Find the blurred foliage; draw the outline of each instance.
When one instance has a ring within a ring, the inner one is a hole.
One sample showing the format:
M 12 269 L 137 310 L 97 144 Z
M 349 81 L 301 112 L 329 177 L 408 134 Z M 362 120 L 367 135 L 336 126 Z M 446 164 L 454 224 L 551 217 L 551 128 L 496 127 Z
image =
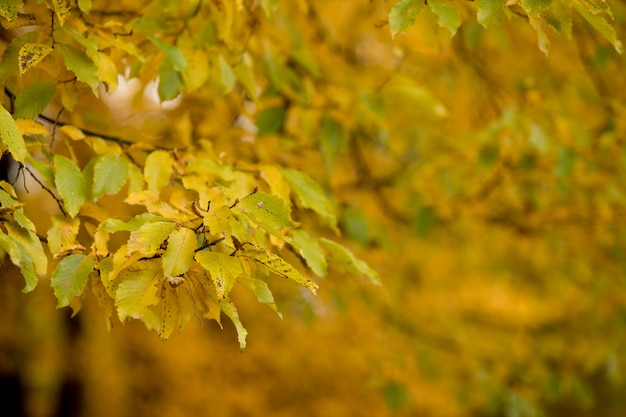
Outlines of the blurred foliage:
M 604 0 L 356 1 L 145 1 L 112 6 L 100 1 L 5 2 L 0 2 L 4 38 L 0 78 L 6 89 L 1 116 L 3 145 L 21 165 L 2 183 L 3 247 L 8 254 L 0 273 L 0 370 L 3 386 L 18 381 L 26 415 L 244 415 L 621 416 L 626 410 L 624 391 L 626 294 L 625 182 L 626 82 L 621 39 L 626 25 L 626 5 Z M 243 355 L 234 341 L 246 334 L 240 325 L 193 320 L 198 301 L 185 289 L 204 268 L 212 279 L 201 315 L 215 319 L 235 306 L 250 335 Z M 112 305 L 88 257 L 100 262 L 110 254 L 128 271 L 117 282 Z M 237 214 L 222 243 L 213 235 L 194 246 L 181 225 L 198 218 L 210 231 L 230 218 L 227 209 Z M 167 239 L 213 251 L 186 261 L 190 266 L 182 272 L 161 243 Z M 319 284 L 318 296 L 274 276 L 284 269 L 272 268 L 278 255 L 299 274 L 283 273 L 306 287 Z M 150 316 L 165 317 L 172 298 L 188 327 L 178 335 L 176 323 Z M 232 278 L 230 260 L 214 271 L 216 261 L 235 252 L 244 273 Z M 171 340 L 163 344 L 134 320 L 121 322 L 116 318 L 139 317 Z M 31 294 L 22 295 L 23 282 L 13 262 L 38 253 L 43 236 L 43 256 L 19 265 Z M 136 269 L 134 262 L 159 254 L 164 263 Z M 160 283 L 137 300 L 133 289 L 151 287 L 154 278 Z M 378 270 L 382 288 L 352 275 L 375 278 Z M 203 190 L 207 185 L 221 187 L 222 198 Z M 56 304 L 82 310 L 73 318 Z M 48 275 L 59 299 L 55 298 L 42 277 Z M 163 238 L 144 238 L 157 227 Z M 170 202 L 172 212 L 157 202 Z

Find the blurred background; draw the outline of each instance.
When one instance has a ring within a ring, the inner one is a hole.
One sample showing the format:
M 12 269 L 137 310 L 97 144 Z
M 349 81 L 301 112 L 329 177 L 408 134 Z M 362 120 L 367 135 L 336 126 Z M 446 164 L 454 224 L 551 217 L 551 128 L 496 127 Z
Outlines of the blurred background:
M 379 272 L 383 286 L 335 271 L 322 280 L 317 298 L 279 278 L 269 281 L 283 319 L 237 286 L 232 297 L 249 332 L 247 349 L 241 354 L 232 323 L 193 322 L 164 342 L 138 322 L 114 323 L 110 332 L 90 290 L 86 291 L 82 310 L 73 318 L 70 309 L 57 310 L 53 293 L 44 280 L 32 294 L 20 294 L 23 283 L 19 271 L 6 260 L 0 271 L 0 388 L 5 416 L 269 416 L 625 416 L 626 316 L 626 152 L 625 62 L 608 41 L 572 10 L 572 36 L 560 35 L 544 24 L 551 47 L 547 56 L 537 46 L 537 34 L 511 2 L 502 24 L 485 29 L 475 19 L 476 6 L 469 2 L 451 2 L 464 20 L 454 38 L 425 7 L 411 32 L 391 38 L 386 19 L 393 2 L 284 1 L 270 18 L 257 9 L 255 28 L 248 47 L 259 74 L 270 73 L 257 87 L 265 92 L 255 104 L 198 90 L 181 96 L 176 104 L 164 109 L 146 99 L 132 101 L 130 108 L 104 102 L 81 116 L 95 131 L 110 129 L 111 121 L 165 142 L 207 138 L 215 151 L 239 160 L 281 164 L 304 170 L 326 187 L 337 209 L 343 242 Z M 49 197 L 22 189 L 29 216 L 45 228 L 50 216 Z M 618 37 L 626 32 L 626 5 L 609 0 Z M 302 214 L 297 220 L 316 230 L 315 220 Z M 145 13 L 156 13 L 157 1 Z M 251 23 L 243 18 L 240 29 Z

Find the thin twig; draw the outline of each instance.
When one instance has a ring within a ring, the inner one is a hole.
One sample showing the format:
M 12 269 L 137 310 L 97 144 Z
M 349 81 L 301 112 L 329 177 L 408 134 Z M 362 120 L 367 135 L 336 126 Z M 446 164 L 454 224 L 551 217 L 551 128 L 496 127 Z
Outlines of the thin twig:
M 25 169 L 36 182 L 47 192 L 48 192 L 56 202 L 60 210 L 63 214 L 65 216 L 67 216 L 67 214 L 63 207 L 61 200 L 47 187 L 44 185 L 30 169 L 27 165 L 22 165 L 23 169 Z

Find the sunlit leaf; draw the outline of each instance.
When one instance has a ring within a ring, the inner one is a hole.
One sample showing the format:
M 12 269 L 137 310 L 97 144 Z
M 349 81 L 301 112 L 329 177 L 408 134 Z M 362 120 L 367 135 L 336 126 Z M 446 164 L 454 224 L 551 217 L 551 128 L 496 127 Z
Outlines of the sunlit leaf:
M 127 222 L 118 219 L 112 218 L 107 219 L 100 227 L 103 230 L 107 232 L 112 233 L 120 231 L 134 231 L 138 229 L 145 224 L 151 222 L 164 221 L 168 220 L 163 217 L 156 215 L 152 213 L 142 213 L 134 217 Z
M 311 178 L 303 172 L 292 169 L 284 169 L 283 174 L 290 186 L 298 201 L 303 207 L 311 209 L 320 215 L 332 228 L 336 228 L 337 220 L 331 203 L 321 186 Z
M 23 6 L 23 0 L 0 0 L 0 16 L 1 16 L 11 21 L 15 20 L 19 11 Z
M 413 27 L 415 24 L 417 17 L 424 6 L 426 2 L 419 0 L 401 0 L 393 6 L 389 15 L 389 25 L 391 32 L 393 38 L 398 34 L 405 32 Z
M 7 253 L 8 253 L 12 263 L 18 267 L 25 281 L 25 286 L 22 291 L 25 293 L 32 291 L 36 286 L 38 282 L 38 277 L 34 267 L 32 258 L 26 248 L 18 242 L 5 234 L 0 232 L 0 247 Z
M 47 233 L 47 243 L 50 250 L 53 254 L 59 252 L 62 248 L 73 246 L 79 231 L 80 221 L 77 219 L 70 219 L 61 215 L 54 215 L 51 220 L 52 224 Z
M 161 340 L 164 341 L 168 339 L 177 325 L 180 311 L 179 300 L 175 289 L 168 285 L 162 285 L 162 306 L 160 327 L 158 332 Z
M 327 266 L 327 262 L 321 245 L 306 232 L 302 230 L 293 230 L 291 233 L 301 255 L 304 259 L 309 267 L 317 276 L 322 277 L 326 276 Z
M 599 14 L 595 14 L 586 8 L 575 2 L 574 6 L 578 12 L 582 15 L 589 24 L 593 27 L 606 39 L 611 43 L 617 52 L 621 54 L 623 51 L 623 44 L 617 37 L 615 30 L 607 21 L 605 17 Z
M 128 171 L 128 161 L 120 155 L 110 154 L 106 154 L 99 158 L 94 167 L 93 188 L 92 190 L 94 201 L 107 194 L 117 194 L 127 181 Z
M 156 253 L 162 244 L 172 232 L 176 226 L 176 223 L 165 221 L 153 221 L 143 224 L 132 232 L 128 241 L 128 252 L 132 253 L 136 252 L 146 256 L 150 256 Z M 109 228 L 114 230 L 116 228 Z
M 28 253 L 32 261 L 34 269 L 38 276 L 42 278 L 47 276 L 48 259 L 45 253 L 42 245 L 36 233 L 35 226 L 23 215 L 23 211 L 21 210 L 15 213 L 16 222 L 9 222 L 5 223 L 5 227 L 9 236 L 17 243 L 19 243 Z M 19 222 L 20 224 L 17 222 L 19 214 L 22 214 L 23 220 Z
M 223 311 L 226 315 L 232 321 L 235 326 L 237 332 L 240 348 L 243 352 L 246 346 L 247 331 L 242 324 L 235 306 L 230 299 L 226 298 L 221 300 L 218 300 L 218 304 L 221 311 Z
M 90 86 L 95 96 L 98 96 L 98 91 L 97 89 L 99 84 L 98 69 L 92 60 L 82 51 L 70 45 L 59 44 L 55 47 L 60 51 L 64 58 L 65 64 L 68 70 L 72 71 L 76 76 L 78 80 L 83 82 Z
M 451 36 L 454 36 L 461 24 L 461 18 L 457 9 L 444 0 L 429 0 L 428 5 L 432 12 L 438 16 L 438 25 L 445 28 L 450 32 Z
M 57 308 L 68 306 L 73 298 L 82 294 L 89 276 L 94 269 L 94 258 L 80 254 L 73 254 L 62 259 L 56 267 L 52 275 L 51 282 L 56 297 L 58 301 Z
M 0 106 L 0 138 L 6 146 L 14 159 L 19 162 L 24 162 L 26 155 L 26 146 L 22 135 L 15 121 L 9 112 L 4 107 Z
M 159 301 L 158 293 L 160 289 L 160 269 L 156 268 L 137 268 L 124 274 L 116 292 L 115 303 L 120 321 L 124 321 L 128 318 L 139 318 L 144 315 L 149 306 L 157 304 Z
M 93 0 L 78 0 L 77 3 L 80 10 L 85 13 L 88 14 L 90 13 L 92 6 Z
M 281 276 L 297 283 L 309 289 L 311 292 L 316 293 L 318 286 L 315 282 L 303 276 L 291 265 L 282 258 L 275 254 L 261 248 L 249 249 L 247 248 L 237 256 L 249 260 L 261 265 L 269 271 L 277 275 Z
M 184 227 L 182 227 L 172 231 L 169 236 L 167 248 L 162 258 L 163 264 L 163 272 L 165 276 L 170 276 L 174 277 L 179 276 L 188 271 L 191 265 L 197 245 L 197 239 L 194 231 Z
M 34 120 L 26 119 L 18 119 L 15 121 L 22 135 L 46 135 L 50 133 L 40 122 Z
M 477 18 L 480 24 L 487 28 L 492 25 L 501 23 L 503 19 L 504 15 L 504 9 L 506 0 L 479 0 L 478 11 Z
M 232 288 L 237 279 L 243 272 L 241 262 L 238 258 L 207 250 L 203 250 L 195 253 L 195 258 L 202 267 L 208 271 L 215 286 L 218 299 L 220 300 L 227 296 Z
M 256 192 L 241 199 L 237 207 L 248 215 L 253 221 L 264 229 L 271 233 L 276 233 L 286 228 L 295 226 L 290 216 L 290 209 L 281 198 L 273 195 L 261 192 Z
M 63 26 L 65 22 L 71 13 L 71 4 L 70 0 L 52 0 L 53 7 L 58 20 L 61 26 Z
M 325 238 L 320 238 L 320 242 L 325 251 L 328 263 L 342 271 L 364 276 L 370 279 L 373 284 L 381 284 L 378 274 L 368 265 L 363 261 L 355 257 L 353 253 L 343 246 L 335 242 Z
M 18 59 L 19 63 L 20 75 L 24 75 L 28 70 L 34 67 L 38 64 L 52 52 L 52 48 L 47 45 L 35 43 L 25 43 L 19 51 L 19 55 Z
M 233 89 L 235 85 L 235 80 L 236 82 L 235 75 L 231 67 L 221 54 L 218 59 L 220 70 L 221 81 L 224 88 L 224 94 L 229 94 Z
M 155 151 L 150 154 L 146 160 L 144 170 L 144 177 L 149 189 L 157 194 L 159 194 L 162 188 L 169 182 L 172 171 L 172 161 L 169 153 L 164 151 Z
M 265 281 L 251 277 L 246 275 L 241 275 L 237 281 L 240 284 L 249 291 L 256 296 L 258 301 L 267 305 L 282 319 L 283 317 L 281 313 L 279 312 L 275 303 L 274 298 L 270 290 L 268 285 Z
M 54 159 L 55 173 L 55 183 L 68 213 L 71 217 L 75 217 L 85 202 L 87 190 L 85 179 L 79 167 L 71 160 L 61 155 L 55 155 Z

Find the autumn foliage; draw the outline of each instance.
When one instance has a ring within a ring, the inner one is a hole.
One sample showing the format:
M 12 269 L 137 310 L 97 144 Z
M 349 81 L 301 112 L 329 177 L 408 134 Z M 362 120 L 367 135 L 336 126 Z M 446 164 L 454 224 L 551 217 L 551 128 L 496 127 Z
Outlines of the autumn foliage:
M 112 2 L 85 0 L 32 1 L 0 0 L 2 36 L 0 135 L 6 170 L 0 185 L 0 311 L 4 318 L 0 327 L 0 374 L 20 387 L 16 415 L 102 415 L 408 415 L 461 416 L 622 415 L 626 303 L 625 181 L 626 83 L 621 37 L 626 26 L 626 7 L 621 2 L 601 0 L 401 0 L 397 1 L 215 0 Z

